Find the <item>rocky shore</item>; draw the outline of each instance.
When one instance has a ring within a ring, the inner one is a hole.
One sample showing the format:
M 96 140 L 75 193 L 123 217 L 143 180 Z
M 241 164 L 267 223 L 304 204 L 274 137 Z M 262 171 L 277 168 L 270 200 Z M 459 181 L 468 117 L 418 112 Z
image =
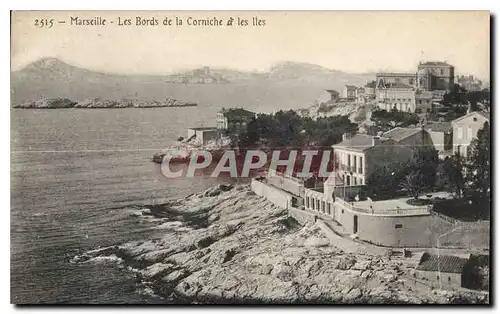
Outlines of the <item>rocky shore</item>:
M 75 257 L 72 262 L 89 263 L 105 258 L 118 259 L 124 264 L 136 270 L 137 279 L 148 285 L 155 293 L 165 298 L 166 302 L 187 303 L 374 303 L 418 304 L 427 303 L 488 303 L 488 293 L 469 291 L 442 291 L 414 281 L 411 268 L 399 259 L 381 256 L 347 254 L 331 244 L 315 224 L 300 225 L 283 210 L 253 193 L 247 185 L 236 186 L 220 185 L 206 191 L 162 204 L 137 208 L 131 215 L 156 229 L 155 235 L 148 239 L 116 246 L 96 249 Z
M 152 100 L 135 100 L 131 99 L 109 100 L 98 98 L 89 98 L 80 102 L 76 102 L 66 98 L 46 98 L 35 101 L 31 101 L 20 104 L 14 105 L 13 108 L 24 109 L 53 109 L 72 108 L 95 109 L 118 108 L 148 108 L 171 107 L 188 107 L 197 106 L 197 103 L 190 103 L 171 98 L 168 98 L 162 101 Z

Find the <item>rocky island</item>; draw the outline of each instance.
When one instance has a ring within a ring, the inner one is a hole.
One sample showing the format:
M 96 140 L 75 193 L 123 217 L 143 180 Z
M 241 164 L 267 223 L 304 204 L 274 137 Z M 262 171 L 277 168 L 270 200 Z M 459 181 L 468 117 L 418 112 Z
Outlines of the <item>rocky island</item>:
M 31 101 L 20 104 L 14 105 L 13 108 L 20 109 L 51 109 L 72 108 L 95 109 L 120 108 L 148 108 L 171 107 L 187 107 L 198 106 L 194 103 L 185 102 L 172 98 L 167 98 L 163 101 L 151 100 L 122 99 L 120 100 L 110 100 L 98 98 L 88 98 L 80 102 L 73 101 L 66 98 L 44 98 L 36 101 Z
M 167 202 L 161 205 L 141 206 L 130 210 L 132 215 L 158 231 L 151 238 L 110 247 L 96 249 L 74 257 L 73 263 L 90 263 L 109 258 L 135 270 L 137 278 L 170 303 L 270 303 L 274 304 L 307 303 L 381 303 L 404 304 L 449 303 L 489 303 L 489 297 L 487 292 L 468 290 L 443 291 L 416 281 L 412 275 L 413 268 L 401 259 L 383 255 L 357 254 L 346 253 L 330 243 L 315 223 L 300 224 L 288 215 L 287 210 L 279 208 L 253 193 L 248 185 L 220 185 L 203 192 Z

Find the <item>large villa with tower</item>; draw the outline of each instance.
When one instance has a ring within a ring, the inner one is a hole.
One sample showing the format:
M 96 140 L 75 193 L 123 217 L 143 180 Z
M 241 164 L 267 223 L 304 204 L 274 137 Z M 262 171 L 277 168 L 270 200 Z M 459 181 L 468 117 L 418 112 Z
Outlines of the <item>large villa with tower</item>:
M 451 90 L 455 82 L 455 68 L 446 62 L 438 61 L 419 62 L 415 72 L 382 72 L 376 73 L 376 79 L 359 88 L 355 86 L 347 84 L 341 89 L 340 93 L 333 90 L 327 90 L 327 92 L 319 101 L 331 104 L 338 101 L 343 102 L 356 102 L 362 104 L 370 101 L 374 101 L 375 105 L 380 109 L 389 111 L 394 110 L 409 112 L 415 112 L 419 111 L 424 112 L 432 108 L 433 103 L 440 100 L 446 92 Z

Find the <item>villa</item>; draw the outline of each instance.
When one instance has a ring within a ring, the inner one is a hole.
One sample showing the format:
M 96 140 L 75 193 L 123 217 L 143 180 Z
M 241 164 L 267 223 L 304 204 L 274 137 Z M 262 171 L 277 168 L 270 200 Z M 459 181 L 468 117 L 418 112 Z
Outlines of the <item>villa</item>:
M 343 141 L 333 146 L 334 159 L 337 166 L 337 176 L 348 186 L 364 185 L 369 175 L 376 168 L 378 161 L 397 160 L 407 160 L 412 158 L 413 152 L 409 147 L 402 145 L 391 139 L 383 137 L 374 136 L 363 134 L 357 134 L 351 137 L 344 134 Z
M 477 138 L 477 134 L 479 130 L 483 128 L 485 123 L 489 123 L 490 119 L 489 113 L 474 111 L 452 121 L 451 123 L 453 130 L 453 153 L 458 154 L 463 157 L 467 157 L 468 151 L 469 146 L 473 139 Z

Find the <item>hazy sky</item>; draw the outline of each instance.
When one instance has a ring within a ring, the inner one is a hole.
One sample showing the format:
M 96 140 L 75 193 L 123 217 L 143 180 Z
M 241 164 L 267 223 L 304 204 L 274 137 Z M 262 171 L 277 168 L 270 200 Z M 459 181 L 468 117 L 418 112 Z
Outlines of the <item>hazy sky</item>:
M 313 63 L 326 67 L 350 72 L 387 71 L 414 71 L 419 60 L 441 60 L 453 64 L 457 73 L 470 73 L 483 78 L 489 78 L 490 40 L 489 12 L 454 11 L 450 12 L 362 12 L 304 11 L 286 12 L 274 11 L 232 12 L 228 11 L 210 12 L 133 12 L 101 11 L 63 12 L 32 12 L 14 12 L 12 18 L 12 37 L 11 62 L 13 71 L 41 57 L 57 57 L 71 64 L 101 71 L 124 73 L 151 73 L 160 74 L 203 65 L 228 67 L 245 70 L 266 70 L 274 63 L 282 61 L 296 61 Z M 199 19 L 215 17 L 223 19 L 225 23 L 229 17 L 248 19 L 251 25 L 253 16 L 265 19 L 266 26 L 259 27 L 196 27 L 185 24 L 188 17 Z M 84 18 L 99 16 L 115 22 L 104 27 L 94 26 L 70 26 L 70 16 Z M 160 26 L 135 26 L 135 16 L 158 18 Z M 33 24 L 36 18 L 54 18 L 56 22 L 53 28 L 38 28 Z M 180 17 L 185 21 L 183 26 L 161 26 L 163 17 Z M 118 17 L 132 19 L 132 26 L 118 26 Z M 58 24 L 57 20 L 66 20 L 66 24 Z

